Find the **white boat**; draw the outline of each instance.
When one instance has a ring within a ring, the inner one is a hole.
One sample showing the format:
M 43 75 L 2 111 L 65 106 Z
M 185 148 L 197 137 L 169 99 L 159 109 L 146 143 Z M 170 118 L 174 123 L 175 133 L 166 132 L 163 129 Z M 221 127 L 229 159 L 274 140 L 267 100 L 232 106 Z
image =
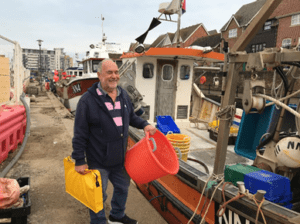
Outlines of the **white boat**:
M 64 105 L 70 112 L 75 113 L 78 102 L 80 98 L 87 90 L 94 83 L 99 81 L 97 74 L 97 69 L 100 62 L 106 58 L 110 58 L 114 60 L 120 67 L 121 60 L 117 60 L 114 56 L 119 55 L 123 54 L 120 48 L 120 44 L 112 43 L 105 43 L 107 37 L 103 36 L 102 41 L 98 45 L 91 44 L 89 49 L 86 54 L 81 63 L 82 65 L 82 69 L 76 68 L 73 69 L 71 68 L 67 70 L 67 76 L 65 80 L 60 77 L 60 81 L 56 83 L 56 93 L 60 100 Z M 76 75 L 76 77 L 73 76 Z

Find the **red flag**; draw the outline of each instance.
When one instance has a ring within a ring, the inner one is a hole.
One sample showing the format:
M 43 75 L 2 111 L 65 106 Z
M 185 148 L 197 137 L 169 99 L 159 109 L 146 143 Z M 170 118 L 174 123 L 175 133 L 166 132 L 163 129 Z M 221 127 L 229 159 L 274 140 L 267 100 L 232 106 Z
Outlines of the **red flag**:
M 182 6 L 181 9 L 182 7 L 182 13 L 183 15 L 186 11 L 186 0 L 182 0 L 182 4 L 181 2 Z

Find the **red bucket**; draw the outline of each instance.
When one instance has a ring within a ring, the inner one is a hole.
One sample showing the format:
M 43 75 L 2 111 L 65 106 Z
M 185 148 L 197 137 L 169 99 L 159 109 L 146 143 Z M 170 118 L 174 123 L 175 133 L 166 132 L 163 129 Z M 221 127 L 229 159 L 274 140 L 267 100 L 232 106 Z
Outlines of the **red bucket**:
M 179 171 L 179 164 L 177 156 L 175 151 L 172 145 L 169 141 L 164 134 L 157 130 L 155 134 L 149 137 L 149 133 L 147 132 L 146 136 L 137 143 L 130 149 L 127 152 L 125 158 L 125 167 L 129 175 L 135 182 L 140 184 L 147 183 L 169 174 L 174 175 Z

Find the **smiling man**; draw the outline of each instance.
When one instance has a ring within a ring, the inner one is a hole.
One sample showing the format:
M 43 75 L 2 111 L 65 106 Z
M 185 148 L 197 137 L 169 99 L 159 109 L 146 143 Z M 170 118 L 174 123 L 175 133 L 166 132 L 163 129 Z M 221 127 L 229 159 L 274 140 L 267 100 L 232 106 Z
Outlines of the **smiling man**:
M 130 218 L 125 214 L 125 207 L 130 183 L 130 179 L 124 167 L 124 160 L 126 151 L 129 125 L 141 129 L 153 135 L 157 129 L 147 123 L 147 122 L 136 115 L 129 97 L 125 90 L 118 86 L 118 82 L 120 78 L 118 67 L 111 59 L 105 59 L 99 64 L 98 71 L 99 83 L 95 83 L 81 98 L 77 106 L 74 129 L 73 146 L 72 158 L 75 159 L 75 170 L 81 174 L 85 174 L 85 169 L 98 169 L 101 174 L 103 193 L 103 201 L 107 199 L 106 191 L 108 180 L 110 180 L 114 188 L 114 192 L 111 202 L 112 209 L 109 216 L 108 224 L 135 224 L 138 222 Z M 98 214 L 90 210 L 91 224 L 106 224 L 105 210 L 104 208 Z

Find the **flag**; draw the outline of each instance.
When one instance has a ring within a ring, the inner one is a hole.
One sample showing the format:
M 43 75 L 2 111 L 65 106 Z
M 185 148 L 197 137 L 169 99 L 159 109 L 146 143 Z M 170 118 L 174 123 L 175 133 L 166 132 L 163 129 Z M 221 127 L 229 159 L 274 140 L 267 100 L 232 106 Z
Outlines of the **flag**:
M 186 0 L 182 0 L 181 5 L 182 3 L 181 7 L 182 9 L 182 13 L 183 15 L 186 11 Z

